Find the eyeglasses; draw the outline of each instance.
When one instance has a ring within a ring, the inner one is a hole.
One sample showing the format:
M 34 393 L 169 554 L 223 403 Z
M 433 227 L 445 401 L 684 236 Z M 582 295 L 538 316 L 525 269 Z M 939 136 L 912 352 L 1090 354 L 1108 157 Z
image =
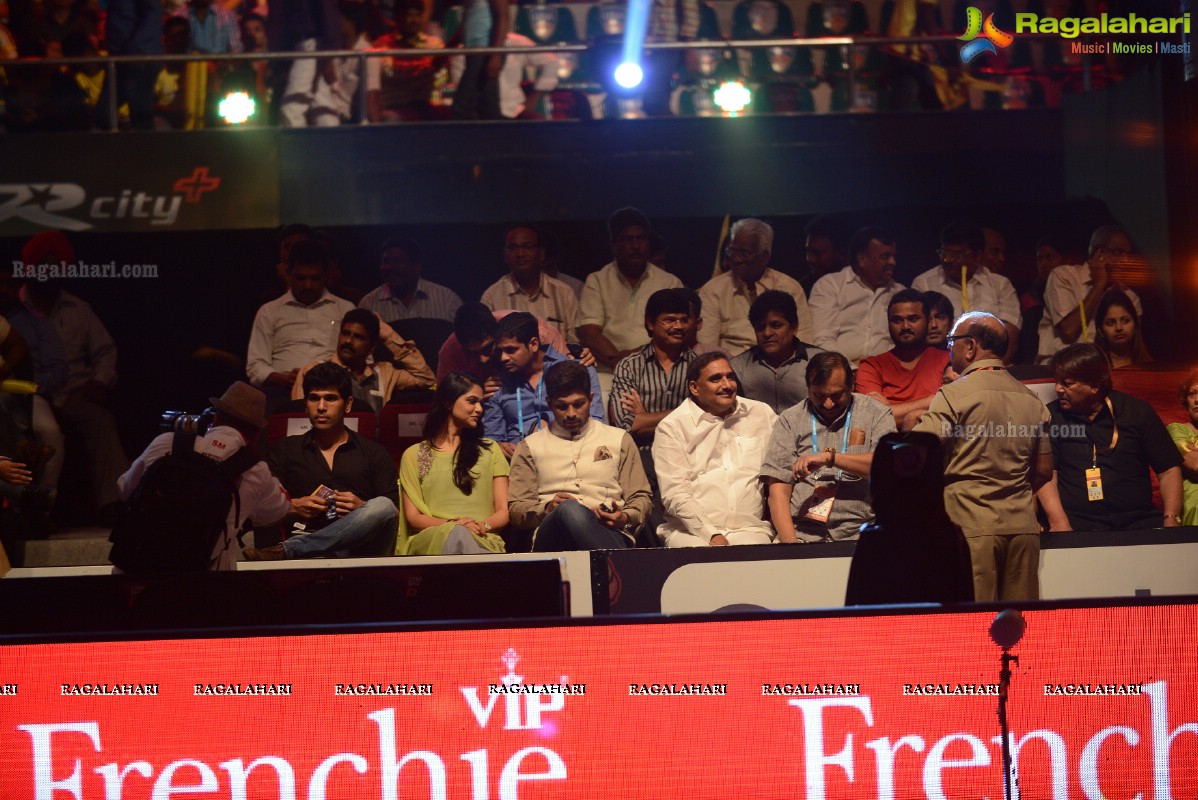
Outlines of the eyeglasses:
M 752 251 L 742 248 L 735 248 L 730 246 L 726 246 L 723 251 L 724 257 L 739 261 L 747 260 L 757 255 L 757 251 Z
M 952 347 L 955 341 L 964 339 L 971 340 L 975 338 L 969 335 L 950 335 L 946 337 L 946 342 L 949 347 Z
M 959 261 L 967 258 L 971 256 L 973 252 L 972 250 L 950 250 L 941 248 L 937 252 L 942 259 L 954 260 Z

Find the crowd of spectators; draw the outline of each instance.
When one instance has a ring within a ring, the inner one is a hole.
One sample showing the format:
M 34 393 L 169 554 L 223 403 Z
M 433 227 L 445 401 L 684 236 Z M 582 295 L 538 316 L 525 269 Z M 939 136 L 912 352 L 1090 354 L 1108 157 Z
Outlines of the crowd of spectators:
M 284 542 L 247 549 L 250 559 L 287 559 L 317 555 L 467 553 L 653 546 L 690 547 L 853 540 L 874 518 L 870 483 L 874 452 L 883 438 L 913 431 L 937 437 L 943 462 L 945 512 L 970 546 L 978 599 L 1036 597 L 1037 532 L 1171 526 L 1193 518 L 1198 392 L 1188 380 L 1180 395 L 1191 422 L 1166 428 L 1149 403 L 1113 389 L 1112 372 L 1150 361 L 1142 340 L 1140 300 L 1124 279 L 1142 272 L 1128 233 L 1112 225 L 1094 230 L 1084 262 L 1051 267 L 1044 272 L 1035 348 L 1018 348 L 1028 309 L 1004 274 L 1006 244 L 1000 232 L 957 221 L 942 229 L 937 263 L 907 288 L 894 279 L 899 254 L 894 234 L 869 225 L 847 235 L 829 218 L 818 217 L 806 228 L 810 295 L 800 281 L 772 267 L 773 228 L 761 219 L 742 219 L 730 226 L 715 275 L 696 291 L 652 261 L 656 233 L 641 211 L 625 207 L 612 214 L 606 227 L 612 260 L 572 285 L 548 273 L 548 237 L 535 223 L 512 224 L 495 247 L 506 272 L 475 302 L 463 302 L 453 289 L 424 278 L 420 245 L 394 237 L 379 247 L 379 286 L 368 293 L 346 287 L 321 233 L 297 224 L 281 230 L 278 274 L 286 289 L 258 310 L 247 347 L 243 379 L 226 393 L 223 419 L 237 422 L 196 441 L 197 451 L 251 446 L 272 412 L 304 412 L 312 430 L 274 443 L 267 463 L 290 503 L 285 512 L 267 486 L 254 492 L 288 524 Z M 0 392 L 6 411 L 0 435 L 0 475 L 12 508 L 37 507 L 58 479 L 63 440 L 78 439 L 98 520 L 106 521 L 169 442 L 161 437 L 129 467 L 105 399 L 116 380 L 116 345 L 86 303 L 52 282 L 0 280 L 0 375 L 36 380 L 34 393 Z M 378 418 L 394 402 L 428 404 L 422 441 L 396 459 L 346 422 L 350 413 Z M 44 233 L 27 243 L 27 264 L 73 260 L 64 234 Z M 1018 363 L 1055 382 L 1050 404 L 1010 374 Z M 227 538 L 213 563 L 230 564 Z M 45 520 L 37 518 L 28 535 L 43 535 Z M 1153 506 L 1153 473 L 1164 509 Z M 27 500 L 23 486 L 41 487 L 42 494 Z
M 729 78 L 747 83 L 755 92 L 748 113 L 1034 107 L 1059 105 L 1061 93 L 1082 88 L 1083 59 L 1071 47 L 1074 40 L 1017 43 L 962 64 L 954 46 L 944 44 L 761 48 L 733 53 L 718 45 L 725 40 L 773 40 L 797 37 L 910 37 L 960 35 L 966 28 L 966 6 L 976 6 L 1004 31 L 1015 29 L 1011 0 L 944 3 L 912 0 L 865 5 L 857 0 L 818 0 L 803 5 L 804 20 L 783 0 L 740 0 L 715 7 L 699 0 L 652 3 L 646 36 L 648 43 L 711 41 L 714 47 L 650 52 L 644 58 L 645 81 L 637 90 L 620 91 L 611 76 L 625 31 L 626 3 L 610 0 L 588 7 L 571 5 L 519 5 L 503 0 L 478 0 L 450 7 L 423 0 L 291 0 L 274 10 L 244 0 L 3 0 L 0 4 L 0 58 L 28 61 L 0 68 L 0 128 L 12 131 L 81 130 L 118 125 L 136 129 L 209 127 L 223 124 L 218 102 L 231 93 L 243 92 L 256 102 L 251 123 L 296 127 L 436 119 L 575 118 L 720 114 L 713 91 Z M 61 66 L 39 64 L 42 58 L 154 55 L 262 53 L 312 52 L 312 59 L 147 63 L 121 65 L 111 81 L 105 61 Z M 588 52 L 449 56 L 444 47 L 528 47 L 588 43 Z M 1090 86 L 1099 86 L 1125 73 L 1134 64 L 1111 55 L 1085 66 Z M 429 49 L 428 56 L 319 57 L 321 50 Z M 1084 3 L 1032 3 L 1031 10 L 1055 18 L 1086 13 Z M 114 90 L 119 120 L 108 118 Z

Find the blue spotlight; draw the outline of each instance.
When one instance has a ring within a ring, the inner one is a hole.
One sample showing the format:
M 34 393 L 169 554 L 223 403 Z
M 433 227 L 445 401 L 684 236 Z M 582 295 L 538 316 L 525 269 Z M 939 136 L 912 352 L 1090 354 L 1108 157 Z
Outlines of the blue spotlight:
M 615 71 L 614 77 L 618 85 L 626 90 L 638 87 L 644 79 L 644 73 L 641 65 L 644 43 L 650 10 L 653 0 L 629 0 L 626 12 L 624 38 L 621 62 Z
M 614 77 L 617 83 L 622 87 L 626 89 L 632 89 L 640 85 L 643 79 L 643 71 L 639 64 L 632 62 L 621 63 L 614 71 Z

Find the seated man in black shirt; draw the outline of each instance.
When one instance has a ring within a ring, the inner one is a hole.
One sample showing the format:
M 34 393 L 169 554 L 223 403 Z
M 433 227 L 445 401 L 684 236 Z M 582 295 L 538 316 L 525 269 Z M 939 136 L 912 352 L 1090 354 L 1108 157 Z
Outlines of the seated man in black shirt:
M 345 426 L 345 415 L 353 406 L 351 374 L 342 367 L 325 361 L 307 372 L 303 382 L 305 407 L 313 428 L 303 435 L 288 437 L 274 444 L 267 458 L 269 466 L 292 498 L 288 521 L 294 523 L 295 532 L 283 543 L 265 548 L 248 548 L 243 552 L 247 561 L 276 560 L 324 555 L 349 556 L 381 556 L 394 554 L 398 524 L 397 474 L 391 458 L 380 444 L 360 436 Z
M 1057 398 L 1048 407 L 1051 414 L 1050 436 L 1055 464 L 1054 479 L 1040 490 L 1040 502 L 1050 509 L 1056 493 L 1073 530 L 1118 530 L 1162 527 L 1162 512 L 1153 505 L 1149 468 L 1157 474 L 1164 511 L 1163 526 L 1180 526 L 1182 502 L 1181 457 L 1157 414 L 1148 403 L 1113 389 L 1108 362 L 1093 344 L 1077 343 L 1056 352 L 1050 363 L 1056 378 Z

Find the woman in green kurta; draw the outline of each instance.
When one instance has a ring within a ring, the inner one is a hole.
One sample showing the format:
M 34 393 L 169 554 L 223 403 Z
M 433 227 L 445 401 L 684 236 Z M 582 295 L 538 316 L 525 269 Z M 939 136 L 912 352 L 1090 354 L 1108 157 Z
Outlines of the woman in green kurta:
M 1180 399 L 1190 418 L 1189 423 L 1170 423 L 1167 427 L 1169 434 L 1180 451 L 1183 458 L 1183 500 L 1182 525 L 1189 526 L 1198 525 L 1198 373 L 1190 375 L 1181 386 Z
M 474 376 L 454 371 L 439 385 L 434 403 L 423 430 L 424 440 L 403 453 L 400 468 L 402 510 L 397 548 L 398 555 L 422 555 L 504 553 L 504 541 L 497 532 L 508 525 L 508 463 L 497 443 L 482 437 L 483 391 Z

